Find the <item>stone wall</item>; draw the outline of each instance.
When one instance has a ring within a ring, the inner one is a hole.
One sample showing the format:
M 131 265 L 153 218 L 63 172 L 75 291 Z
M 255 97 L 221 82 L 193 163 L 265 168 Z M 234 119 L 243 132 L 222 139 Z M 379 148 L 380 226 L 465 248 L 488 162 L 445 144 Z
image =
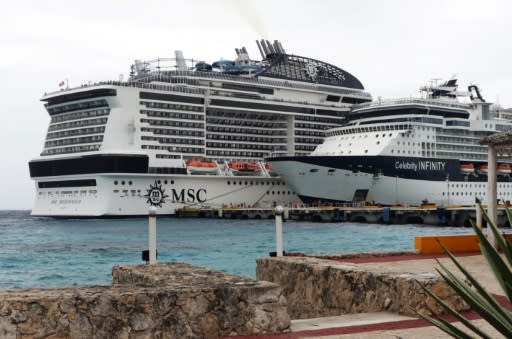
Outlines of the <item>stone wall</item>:
M 290 320 L 286 310 L 286 302 L 278 285 L 267 282 L 260 282 L 184 264 L 175 264 L 128 266 L 118 266 L 113 269 L 114 282 L 112 286 L 92 286 L 80 288 L 36 289 L 0 291 L 0 338 L 190 338 L 214 338 L 222 336 L 281 332 L 289 330 Z
M 374 272 L 351 264 L 309 257 L 282 257 L 278 258 L 263 258 L 257 259 L 257 279 L 271 281 L 282 286 L 288 305 L 288 311 L 292 319 L 302 319 L 353 313 L 388 311 L 414 316 L 416 311 L 424 314 L 441 313 L 442 309 L 438 306 L 432 298 L 427 296 L 419 284 L 427 286 L 451 306 L 458 310 L 467 310 L 468 306 L 439 277 L 429 273 L 419 274 L 411 274 L 400 272 Z

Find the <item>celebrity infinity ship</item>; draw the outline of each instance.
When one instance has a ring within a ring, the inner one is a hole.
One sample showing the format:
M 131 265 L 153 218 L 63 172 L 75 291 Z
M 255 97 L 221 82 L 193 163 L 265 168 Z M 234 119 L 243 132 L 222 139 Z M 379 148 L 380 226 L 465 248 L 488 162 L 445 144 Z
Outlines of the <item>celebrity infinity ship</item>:
M 45 94 L 42 99 L 51 118 L 42 153 L 29 163 L 30 173 L 36 184 L 36 198 L 32 214 L 39 216 L 79 216 L 84 217 L 146 215 L 150 206 L 157 206 L 157 214 L 173 214 L 179 207 L 268 206 L 300 202 L 293 191 L 263 159 L 273 154 L 308 155 L 323 139 L 326 129 L 341 125 L 353 105 L 372 101 L 359 80 L 343 69 L 319 60 L 287 54 L 279 41 L 256 40 L 262 59 L 258 61 L 250 58 L 245 47 L 235 49 L 237 56 L 235 60 L 220 60 L 210 63 L 185 59 L 181 51 L 176 51 L 175 58 L 142 61 L 136 60 L 132 66 L 129 79 L 89 84 Z
M 487 147 L 480 145 L 479 140 L 491 134 L 512 128 L 511 110 L 494 110 L 490 103 L 484 101 L 477 85 L 470 85 L 467 92 L 458 92 L 457 79 L 452 79 L 439 86 L 431 84 L 421 89 L 422 97 L 387 101 L 381 100 L 356 106 L 348 115 L 346 124 L 329 130 L 325 139 L 310 156 L 288 156 L 268 159 L 277 171 L 304 202 L 345 202 L 416 205 L 429 202 L 441 205 L 473 205 L 476 198 L 487 201 Z M 509 154 L 507 158 L 502 156 L 497 166 L 498 186 L 498 198 L 512 201 L 511 159 Z

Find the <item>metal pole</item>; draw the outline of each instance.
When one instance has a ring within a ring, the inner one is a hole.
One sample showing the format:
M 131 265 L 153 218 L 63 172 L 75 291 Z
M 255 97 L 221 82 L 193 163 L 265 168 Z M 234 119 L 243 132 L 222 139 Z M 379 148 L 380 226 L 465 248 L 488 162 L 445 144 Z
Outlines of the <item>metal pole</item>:
M 149 264 L 155 264 L 156 262 L 156 212 L 157 210 L 155 206 L 151 206 L 149 210 Z
M 488 151 L 488 178 L 487 197 L 488 207 L 487 211 L 490 221 L 497 225 L 497 177 L 496 173 L 497 161 L 497 151 L 495 147 L 489 144 Z M 497 246 L 497 242 L 489 226 L 487 229 L 487 237 L 491 244 L 495 247 Z
M 275 209 L 275 216 L 276 238 L 276 256 L 278 257 L 283 256 L 283 238 L 282 221 L 282 217 L 284 209 L 282 206 L 277 206 Z

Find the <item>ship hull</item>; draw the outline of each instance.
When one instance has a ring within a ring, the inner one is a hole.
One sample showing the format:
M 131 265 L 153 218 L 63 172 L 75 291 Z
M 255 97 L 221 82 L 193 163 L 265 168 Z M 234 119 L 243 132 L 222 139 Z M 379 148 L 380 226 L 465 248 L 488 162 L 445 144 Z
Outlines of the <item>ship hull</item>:
M 276 170 L 296 192 L 303 202 L 307 203 L 330 202 L 350 203 L 355 202 L 379 203 L 385 205 L 403 204 L 408 205 L 417 205 L 427 202 L 442 205 L 473 205 L 476 197 L 487 202 L 487 176 L 465 175 L 459 170 L 459 161 L 451 159 L 397 157 L 387 156 L 360 157 L 340 156 L 311 156 L 309 157 L 285 157 L 268 159 Z M 512 183 L 509 176 L 498 176 L 498 198 L 505 200 L 512 200 Z
M 198 208 L 207 207 L 213 208 L 245 206 L 271 207 L 277 205 L 287 205 L 301 202 L 297 196 L 278 178 L 254 177 L 227 177 L 204 175 L 167 175 L 107 173 L 108 174 L 90 174 L 54 177 L 41 177 L 36 179 L 36 196 L 32 216 L 67 217 L 108 217 L 141 216 L 148 215 L 150 206 L 157 206 L 157 215 L 174 215 L 179 208 L 188 207 Z M 68 183 L 67 187 L 40 188 L 40 183 L 45 183 L 45 186 L 57 186 L 59 182 Z M 73 182 L 84 183 L 77 186 L 73 186 Z M 154 199 L 155 192 L 159 199 Z

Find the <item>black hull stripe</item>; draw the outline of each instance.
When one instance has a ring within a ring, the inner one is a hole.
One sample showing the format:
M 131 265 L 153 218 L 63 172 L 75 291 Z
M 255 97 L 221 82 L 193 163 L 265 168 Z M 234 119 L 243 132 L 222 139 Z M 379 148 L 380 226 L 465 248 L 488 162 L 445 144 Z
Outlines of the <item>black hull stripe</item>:
M 311 165 L 310 171 L 314 172 L 318 172 L 318 166 L 325 167 L 331 170 L 339 169 L 376 175 L 406 179 L 434 181 L 454 181 L 485 182 L 488 180 L 486 174 L 475 172 L 468 175 L 461 172 L 460 165 L 460 161 L 453 159 L 408 157 L 384 156 L 302 156 L 298 157 L 285 157 L 267 158 L 266 161 L 276 164 L 280 162 L 298 162 Z M 512 181 L 510 176 L 498 175 L 498 182 L 507 182 Z
M 67 175 L 104 173 L 148 173 L 148 166 L 149 160 L 147 155 L 92 155 L 72 158 L 45 160 L 36 160 L 29 162 L 30 175 L 32 178 Z

